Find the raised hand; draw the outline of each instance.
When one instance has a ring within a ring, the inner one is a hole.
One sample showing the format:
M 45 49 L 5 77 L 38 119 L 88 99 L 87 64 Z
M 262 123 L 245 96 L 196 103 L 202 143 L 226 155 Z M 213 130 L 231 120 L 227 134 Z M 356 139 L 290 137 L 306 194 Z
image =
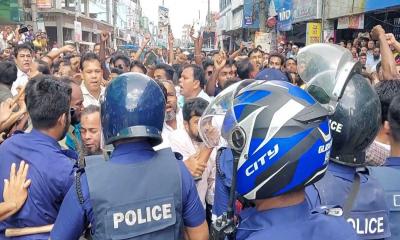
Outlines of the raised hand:
M 215 57 L 214 62 L 214 66 L 216 70 L 221 70 L 226 64 L 227 60 L 227 56 L 225 52 L 223 51 L 222 51 Z
M 381 35 L 385 35 L 385 31 L 382 27 L 381 25 L 378 25 L 374 27 L 371 32 L 371 36 L 373 40 L 379 40 L 379 38 Z
M 109 32 L 103 31 L 100 36 L 101 38 L 101 42 L 107 42 L 109 38 Z
M 397 41 L 392 33 L 387 33 L 386 35 L 386 39 L 388 44 L 391 45 L 395 44 Z
M 66 45 L 61 48 L 62 52 L 65 52 L 63 53 L 68 52 L 73 52 L 75 51 L 75 47 L 72 45 L 68 44 Z

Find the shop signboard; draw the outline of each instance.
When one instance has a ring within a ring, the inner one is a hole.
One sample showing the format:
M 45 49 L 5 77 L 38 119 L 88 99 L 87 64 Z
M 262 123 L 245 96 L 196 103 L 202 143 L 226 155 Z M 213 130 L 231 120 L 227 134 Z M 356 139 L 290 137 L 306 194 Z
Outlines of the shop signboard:
M 337 29 L 364 29 L 364 14 L 357 14 L 359 15 L 354 15 L 350 16 L 342 17 L 339 18 L 338 21 Z
M 327 1 L 327 18 L 336 18 L 346 16 L 378 10 L 398 6 L 400 6 L 400 0 L 347 0 L 345 1 Z
M 310 20 L 320 19 L 321 17 L 321 6 L 320 1 L 322 0 L 291 0 L 293 1 L 292 14 L 292 21 L 293 23 L 309 21 Z
M 321 23 L 317 23 L 309 22 L 308 24 L 307 22 L 306 45 L 309 45 L 315 43 L 320 43 L 321 41 Z
M 271 51 L 272 35 L 273 34 L 269 33 L 256 32 L 255 35 L 255 40 L 254 45 L 257 46 L 261 46 L 263 51 L 268 52 L 270 52 Z
M 52 6 L 52 0 L 37 0 L 36 3 L 38 8 L 45 9 L 50 9 Z
M 284 0 L 286 1 L 280 0 L 275 0 L 274 2 L 277 14 L 278 14 L 278 20 L 277 29 L 280 31 L 288 31 L 292 30 L 292 17 L 293 19 L 292 12 L 293 14 L 292 7 L 292 0 Z

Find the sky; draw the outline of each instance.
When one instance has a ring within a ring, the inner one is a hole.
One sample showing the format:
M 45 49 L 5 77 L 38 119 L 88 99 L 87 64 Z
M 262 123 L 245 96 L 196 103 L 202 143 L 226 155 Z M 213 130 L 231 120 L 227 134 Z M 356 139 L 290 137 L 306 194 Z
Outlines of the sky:
M 193 20 L 199 18 L 199 9 L 200 11 L 201 24 L 205 22 L 207 11 L 208 0 L 164 0 L 165 4 L 165 7 L 169 9 L 169 16 L 172 29 L 175 38 L 181 38 L 182 32 L 182 28 L 184 24 L 193 24 Z M 142 6 L 143 11 L 143 15 L 149 17 L 149 21 L 153 21 L 156 25 L 158 20 L 158 6 L 162 4 L 162 0 L 141 0 L 140 2 Z M 211 11 L 218 12 L 218 0 L 210 0 L 210 5 Z

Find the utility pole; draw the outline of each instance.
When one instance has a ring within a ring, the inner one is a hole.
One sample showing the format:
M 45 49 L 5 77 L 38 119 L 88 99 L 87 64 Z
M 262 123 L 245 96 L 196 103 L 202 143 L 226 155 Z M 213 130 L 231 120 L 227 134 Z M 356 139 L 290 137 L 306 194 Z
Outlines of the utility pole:
M 259 0 L 259 31 L 262 32 L 266 32 L 266 21 L 268 12 L 266 11 L 267 9 L 267 5 L 266 0 Z
M 211 15 L 210 4 L 210 0 L 208 0 L 208 4 L 207 19 L 207 26 L 210 27 L 211 27 Z
M 208 5 L 207 20 L 208 34 L 209 32 L 208 36 L 209 38 L 208 47 L 211 48 L 211 42 L 212 44 L 211 38 L 212 40 L 211 35 L 211 26 L 212 28 L 211 19 L 211 15 L 210 4 L 210 0 L 208 0 Z
M 33 31 L 36 32 L 38 31 L 38 27 L 37 23 L 38 19 L 36 18 L 38 18 L 37 9 L 37 4 L 36 0 L 32 0 L 31 9 L 32 13 Z M 22 8 L 22 5 L 21 6 Z
M 106 0 L 106 20 L 108 24 L 111 24 L 110 11 L 111 13 L 110 6 L 110 0 Z M 89 5 L 89 0 L 87 2 Z
M 116 51 L 117 48 L 117 38 L 118 34 L 117 27 L 117 23 L 118 15 L 117 10 L 118 0 L 112 0 L 114 1 L 113 8 L 113 25 L 114 35 L 113 42 L 113 46 Z
M 325 6 L 326 8 L 325 4 L 325 0 L 321 0 L 321 34 L 320 39 L 322 44 L 324 42 L 324 38 L 325 24 L 325 9 L 326 11 Z

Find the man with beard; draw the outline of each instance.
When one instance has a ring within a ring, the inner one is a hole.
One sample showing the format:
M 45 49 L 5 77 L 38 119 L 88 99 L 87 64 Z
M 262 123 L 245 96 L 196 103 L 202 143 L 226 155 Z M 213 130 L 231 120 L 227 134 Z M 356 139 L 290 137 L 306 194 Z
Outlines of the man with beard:
M 102 154 L 101 143 L 101 131 L 100 112 L 100 108 L 97 106 L 91 105 L 84 109 L 81 115 L 81 129 L 80 129 L 82 140 L 83 146 L 83 150 L 86 156 Z
M 182 110 L 178 106 L 177 102 L 176 91 L 172 81 L 165 80 L 160 82 L 164 87 L 166 91 L 166 106 L 165 121 L 163 127 L 162 136 L 164 142 L 160 145 L 155 148 L 157 149 L 161 149 L 165 147 L 171 147 L 172 150 L 182 155 L 185 165 L 188 169 L 194 178 L 201 176 L 205 169 L 206 165 L 203 161 L 199 161 L 199 154 L 196 154 L 196 150 L 194 148 L 190 137 L 185 127 Z M 202 202 L 204 203 L 204 199 Z
M 378 64 L 381 60 L 380 52 L 380 48 L 379 47 L 375 47 L 373 50 L 372 56 L 371 58 L 367 56 L 366 68 L 368 72 L 372 72 L 376 70 L 377 63 Z
M 77 158 L 75 151 L 63 150 L 57 142 L 64 138 L 70 125 L 70 113 L 71 87 L 64 83 L 56 80 L 51 76 L 45 75 L 31 79 L 28 83 L 25 89 L 25 100 L 28 112 L 32 122 L 33 129 L 30 133 L 22 134 L 16 134 L 4 142 L 0 147 L 0 177 L 4 179 L 8 178 L 10 166 L 14 163 L 18 165 L 23 160 L 31 166 L 29 176 L 33 184 L 29 189 L 29 196 L 26 202 L 19 212 L 6 220 L 0 222 L 0 239 L 5 239 L 5 230 L 8 228 L 17 228 L 34 227 L 52 224 L 55 222 L 61 203 L 64 197 L 73 183 L 74 175 L 74 163 Z M 49 239 L 49 233 L 42 233 L 33 235 L 21 237 L 17 239 Z M 0 189 L 4 189 L 4 183 L 0 180 Z M 4 201 L 2 196 L 0 196 L 0 202 Z
M 61 141 L 60 140 L 60 145 L 64 148 L 73 150 L 81 154 L 82 152 L 81 145 L 82 147 L 82 142 L 80 132 L 81 125 L 80 124 L 81 115 L 83 108 L 83 101 L 84 101 L 82 92 L 81 87 L 74 82 L 69 78 L 63 78 L 62 81 L 71 87 L 72 91 L 71 96 L 70 108 L 71 112 L 71 123 L 68 130 L 66 137 Z

